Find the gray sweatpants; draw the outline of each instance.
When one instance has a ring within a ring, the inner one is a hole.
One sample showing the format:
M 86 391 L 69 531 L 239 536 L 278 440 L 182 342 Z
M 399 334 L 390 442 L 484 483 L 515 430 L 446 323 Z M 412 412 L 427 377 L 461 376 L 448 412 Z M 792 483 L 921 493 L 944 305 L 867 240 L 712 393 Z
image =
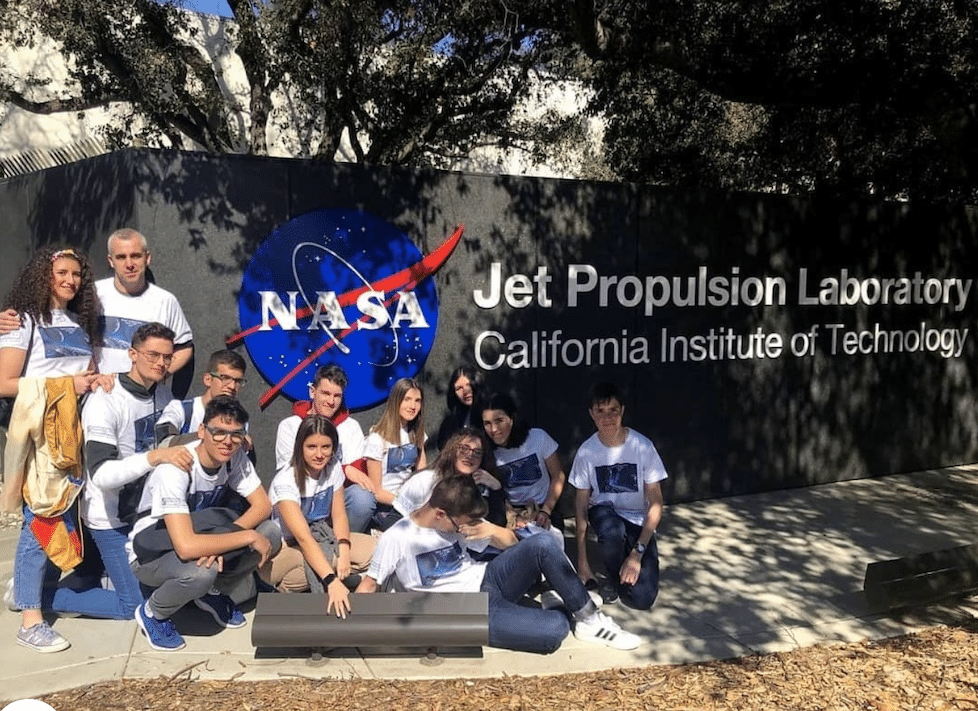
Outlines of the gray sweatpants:
M 155 589 L 149 599 L 149 605 L 155 617 L 166 620 L 186 604 L 209 593 L 212 588 L 230 597 L 238 605 L 256 594 L 250 575 L 257 569 L 260 559 L 258 552 L 250 551 L 236 559 L 235 563 L 219 572 L 217 564 L 210 567 L 198 566 L 196 561 L 183 561 L 172 551 L 152 561 L 141 564 L 137 562 L 132 563 L 133 573 L 140 582 Z M 272 557 L 279 551 L 282 542 L 280 529 L 273 521 L 267 520 L 257 526 L 257 532 L 266 537 L 272 544 Z

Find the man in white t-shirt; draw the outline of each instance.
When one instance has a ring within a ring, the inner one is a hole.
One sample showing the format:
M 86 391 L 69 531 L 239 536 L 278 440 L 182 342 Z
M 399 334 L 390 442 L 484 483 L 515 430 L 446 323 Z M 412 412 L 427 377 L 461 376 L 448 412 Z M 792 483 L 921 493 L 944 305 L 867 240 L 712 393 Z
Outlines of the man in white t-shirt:
M 170 374 L 176 373 L 190 361 L 193 353 L 192 332 L 178 300 L 169 292 L 147 281 L 146 271 L 152 260 L 146 238 L 135 229 L 123 228 L 112 233 L 107 240 L 108 261 L 114 276 L 96 281 L 96 288 L 105 316 L 105 341 L 99 364 L 99 370 L 104 373 L 127 372 L 129 368 L 128 349 L 136 329 L 145 322 L 161 322 L 175 332 L 174 357 L 168 368 Z
M 344 392 L 348 384 L 348 377 L 340 365 L 331 364 L 318 368 L 309 389 L 310 400 L 294 403 L 293 415 L 282 420 L 278 426 L 275 447 L 276 471 L 291 463 L 298 429 L 303 418 L 312 413 L 328 417 L 336 427 L 339 438 L 339 449 L 338 456 L 348 482 L 345 488 L 344 497 L 351 532 L 366 532 L 376 507 L 373 485 L 365 471 L 350 465 L 362 458 L 365 438 L 361 426 L 349 413 L 344 401 Z
M 86 563 L 92 555 L 100 556 L 112 585 L 107 591 L 97 587 L 89 591 L 73 591 L 70 599 L 61 603 L 63 609 L 91 615 L 93 607 L 101 612 L 98 616 L 132 619 L 135 610 L 143 601 L 138 584 L 130 569 L 126 546 L 145 479 L 156 465 L 167 463 L 186 471 L 192 463 L 190 452 L 184 447 L 156 448 L 155 427 L 164 407 L 174 398 L 164 382 L 173 353 L 173 331 L 162 323 L 148 323 L 136 330 L 129 352 L 131 367 L 128 373 L 121 373 L 112 391 L 96 391 L 90 395 L 81 413 L 84 433 L 87 482 L 83 490 L 81 513 L 98 551 L 86 550 Z M 57 604 L 62 591 L 54 598 Z
M 186 445 L 193 458 L 189 471 L 165 463 L 152 470 L 142 495 L 138 511 L 146 513 L 136 523 L 129 539 L 132 550 L 130 560 L 136 579 L 155 590 L 145 604 L 136 609 L 136 620 L 153 649 L 174 650 L 185 646 L 182 638 L 169 617 L 190 601 L 211 615 L 222 627 L 241 627 L 246 621 L 236 605 L 244 599 L 231 599 L 247 586 L 241 585 L 264 562 L 277 553 L 282 541 L 279 527 L 268 519 L 272 506 L 254 468 L 241 447 L 246 435 L 247 411 L 233 398 L 219 395 L 208 403 L 198 433 L 199 441 Z M 221 505 L 230 489 L 245 499 L 249 506 L 241 515 Z
M 380 538 L 369 568 L 356 593 L 373 593 L 393 574 L 407 590 L 422 592 L 488 592 L 489 646 L 547 654 L 558 648 L 570 629 L 569 615 L 574 622 L 574 634 L 580 639 L 620 649 L 634 649 L 642 643 L 638 637 L 622 630 L 615 622 L 600 612 L 578 578 L 560 543 L 553 536 L 533 536 L 518 542 L 512 530 L 483 521 L 487 506 L 473 478 L 468 476 L 450 476 L 437 482 L 427 503 L 389 528 Z M 520 604 L 527 592 L 542 575 L 552 587 L 563 609 L 542 609 Z M 490 544 L 504 551 L 488 563 L 473 560 L 467 550 L 482 551 Z M 353 616 L 357 608 L 355 598 L 351 601 Z
M 667 476 L 663 463 L 651 441 L 632 429 L 622 426 L 624 408 L 620 392 L 612 383 L 600 383 L 592 387 L 589 412 L 597 430 L 577 451 L 568 481 L 575 489 L 575 513 L 579 576 L 585 583 L 594 579 L 587 557 L 587 529 L 589 523 L 594 527 L 606 577 L 598 589 L 606 604 L 621 599 L 628 607 L 644 610 L 652 608 L 658 593 L 659 567 L 655 532 L 663 512 L 663 498 L 660 483 Z
M 245 359 L 237 352 L 225 349 L 214 352 L 209 357 L 206 370 L 202 377 L 205 389 L 202 395 L 186 400 L 173 400 L 165 409 L 159 421 L 161 439 L 176 435 L 196 434 L 202 421 L 205 407 L 215 397 L 223 395 L 236 398 L 240 389 L 246 382 L 245 374 L 247 367 Z

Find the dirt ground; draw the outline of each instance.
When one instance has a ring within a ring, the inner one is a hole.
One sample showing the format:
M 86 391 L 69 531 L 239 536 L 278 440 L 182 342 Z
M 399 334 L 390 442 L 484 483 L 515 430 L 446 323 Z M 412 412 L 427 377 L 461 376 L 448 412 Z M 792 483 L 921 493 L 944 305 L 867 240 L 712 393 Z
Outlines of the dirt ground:
M 192 669 L 171 678 L 110 682 L 42 697 L 55 709 L 73 711 L 127 709 L 198 711 L 255 711 L 266 709 L 369 711 L 451 711 L 457 709 L 572 711 L 586 709 L 689 711 L 730 709 L 761 711 L 824 709 L 877 711 L 978 709 L 978 620 L 966 619 L 951 626 L 943 625 L 919 633 L 886 640 L 845 645 L 820 645 L 777 654 L 749 656 L 725 661 L 547 677 L 511 677 L 483 680 L 398 681 L 365 679 L 317 680 L 299 674 L 276 681 L 259 682 L 225 681 L 194 681 Z

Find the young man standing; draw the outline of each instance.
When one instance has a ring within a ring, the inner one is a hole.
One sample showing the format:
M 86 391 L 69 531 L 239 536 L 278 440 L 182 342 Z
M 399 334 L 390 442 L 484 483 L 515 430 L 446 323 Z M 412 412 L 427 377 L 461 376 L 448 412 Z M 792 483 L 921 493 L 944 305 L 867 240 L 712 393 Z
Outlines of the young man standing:
M 655 532 L 663 512 L 663 499 L 660 483 L 667 476 L 663 463 L 651 441 L 632 429 L 622 426 L 624 407 L 620 392 L 612 383 L 599 383 L 592 388 L 589 413 L 598 431 L 578 448 L 568 482 L 576 488 L 575 503 L 576 538 L 578 553 L 578 574 L 585 583 L 594 578 L 587 556 L 587 528 L 589 523 L 594 527 L 606 577 L 599 589 L 604 603 L 614 602 L 620 597 L 625 604 L 636 609 L 647 610 L 654 604 L 658 591 L 659 567 Z
M 489 644 L 495 647 L 548 654 L 558 648 L 570 630 L 567 613 L 558 609 L 541 609 L 520 604 L 527 591 L 543 576 L 557 594 L 574 623 L 574 633 L 579 639 L 625 650 L 640 646 L 640 638 L 623 630 L 612 620 L 597 609 L 556 539 L 552 536 L 534 535 L 518 543 L 513 531 L 481 520 L 487 506 L 471 476 L 450 476 L 437 482 L 427 503 L 395 524 L 380 537 L 369 569 L 357 590 L 358 594 L 375 592 L 393 573 L 408 590 L 423 592 L 489 592 Z M 467 550 L 484 550 L 490 543 L 504 552 L 487 563 L 473 561 Z
M 309 414 L 317 414 L 327 417 L 336 426 L 339 438 L 339 450 L 337 454 L 349 482 L 345 488 L 344 497 L 351 532 L 365 532 L 376 509 L 374 487 L 366 472 L 350 465 L 361 458 L 365 438 L 360 424 L 350 416 L 344 402 L 344 392 L 348 384 L 348 379 L 344 370 L 338 365 L 330 364 L 317 369 L 310 390 L 310 401 L 294 403 L 292 416 L 285 418 L 278 426 L 275 449 L 277 470 L 291 463 L 297 432 L 302 419 Z
M 163 650 L 181 649 L 185 644 L 169 618 L 191 600 L 224 627 L 240 627 L 246 623 L 236 604 L 244 600 L 229 597 L 257 568 L 278 551 L 282 538 L 277 525 L 268 519 L 272 507 L 253 466 L 241 448 L 249 415 L 236 399 L 219 395 L 208 403 L 198 433 L 199 441 L 186 445 L 193 459 L 188 472 L 169 464 L 159 465 L 151 474 L 144 489 L 139 509 L 147 513 L 136 522 L 130 540 L 133 550 L 130 560 L 136 579 L 155 590 L 145 604 L 136 609 L 136 620 L 153 648 Z M 232 489 L 249 502 L 247 510 L 232 520 L 229 509 L 220 508 L 226 489 Z M 206 520 L 211 532 L 197 532 Z M 148 540 L 154 541 L 157 547 L 147 552 Z

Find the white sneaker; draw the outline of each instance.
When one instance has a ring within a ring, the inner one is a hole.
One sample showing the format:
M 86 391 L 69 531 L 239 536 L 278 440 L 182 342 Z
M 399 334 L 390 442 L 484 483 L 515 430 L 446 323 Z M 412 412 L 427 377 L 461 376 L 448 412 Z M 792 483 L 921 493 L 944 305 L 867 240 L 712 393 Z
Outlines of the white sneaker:
M 565 607 L 565 603 L 559 594 L 554 590 L 550 589 L 543 591 L 540 595 L 540 603 L 542 608 L 546 610 Z M 599 609 L 602 605 L 602 598 L 594 591 L 587 591 L 590 598 Z
M 621 650 L 633 650 L 640 646 L 643 641 L 638 636 L 623 630 L 618 624 L 602 612 L 595 612 L 594 614 L 576 623 L 574 633 L 576 638 L 583 641 L 596 643 Z

